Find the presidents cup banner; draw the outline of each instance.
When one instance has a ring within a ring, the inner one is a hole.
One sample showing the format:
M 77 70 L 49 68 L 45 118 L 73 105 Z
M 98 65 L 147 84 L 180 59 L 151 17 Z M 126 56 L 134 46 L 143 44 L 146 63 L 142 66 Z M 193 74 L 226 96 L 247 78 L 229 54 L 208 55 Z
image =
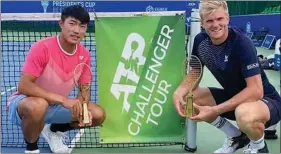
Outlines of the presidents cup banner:
M 100 143 L 129 143 L 160 142 L 183 142 L 185 131 L 185 120 L 178 115 L 173 104 L 173 93 L 184 77 L 185 41 L 185 26 L 184 17 L 179 16 L 155 16 L 121 17 L 99 17 L 99 20 L 95 21 L 96 27 L 96 45 L 97 59 L 98 103 L 105 109 L 106 115 L 106 119 L 100 130 Z

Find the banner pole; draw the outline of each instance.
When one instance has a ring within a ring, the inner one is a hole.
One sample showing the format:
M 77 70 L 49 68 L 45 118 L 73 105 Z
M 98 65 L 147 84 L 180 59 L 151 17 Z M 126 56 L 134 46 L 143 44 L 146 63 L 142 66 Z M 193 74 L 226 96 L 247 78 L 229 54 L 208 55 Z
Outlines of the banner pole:
M 186 143 L 184 149 L 187 151 L 191 152 L 195 152 L 197 149 L 196 141 L 197 129 L 197 122 L 193 121 L 189 119 L 186 119 Z M 201 31 L 200 18 L 198 9 L 192 9 L 191 16 L 191 25 L 190 36 L 189 36 L 187 52 L 188 52 L 188 56 L 189 58 L 192 52 L 193 44 L 195 36 Z

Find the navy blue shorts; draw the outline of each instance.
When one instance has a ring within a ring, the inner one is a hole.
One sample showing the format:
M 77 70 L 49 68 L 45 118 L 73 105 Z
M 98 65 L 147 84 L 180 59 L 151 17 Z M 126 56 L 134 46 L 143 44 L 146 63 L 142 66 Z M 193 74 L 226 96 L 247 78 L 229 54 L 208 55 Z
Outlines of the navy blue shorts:
M 265 127 L 267 128 L 278 123 L 280 120 L 281 99 L 281 98 L 278 92 L 277 91 L 270 95 L 265 95 L 262 100 L 268 107 L 270 112 L 270 120 L 266 122 Z M 209 87 L 210 90 L 216 102 L 216 104 L 220 104 L 228 100 L 234 96 L 230 94 L 225 91 L 225 90 L 217 88 Z M 231 111 L 221 114 L 221 116 L 226 118 L 230 120 L 236 120 L 234 111 Z

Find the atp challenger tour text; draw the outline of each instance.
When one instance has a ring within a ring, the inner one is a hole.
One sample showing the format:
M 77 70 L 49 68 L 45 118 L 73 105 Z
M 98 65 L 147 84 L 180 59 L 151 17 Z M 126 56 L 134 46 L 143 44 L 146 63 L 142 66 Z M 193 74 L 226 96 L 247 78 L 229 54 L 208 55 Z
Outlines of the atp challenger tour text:
M 165 24 L 161 29 L 160 34 L 157 39 L 157 43 L 153 50 L 153 57 L 152 55 L 150 61 L 148 68 L 144 73 L 140 72 L 140 67 L 145 65 L 146 57 L 143 55 L 145 47 L 145 42 L 144 38 L 140 35 L 136 33 L 132 33 L 128 35 L 124 48 L 122 52 L 122 57 L 124 60 L 120 61 L 117 67 L 113 81 L 110 91 L 114 95 L 116 99 L 120 100 L 121 93 L 124 98 L 123 103 L 122 113 L 130 111 L 131 105 L 129 101 L 129 96 L 135 93 L 137 90 L 142 92 L 138 92 L 138 101 L 136 101 L 136 107 L 131 112 L 133 113 L 128 126 L 128 132 L 132 135 L 137 135 L 141 131 L 141 127 L 143 123 L 149 124 L 158 125 L 157 118 L 161 116 L 164 111 L 162 105 L 166 103 L 167 99 L 167 95 L 169 94 L 169 89 L 171 86 L 168 81 L 164 80 L 159 80 L 160 70 L 162 66 L 161 62 L 165 59 L 166 53 L 169 47 L 171 36 L 174 30 Z M 138 84 L 142 73 L 144 76 L 144 80 L 141 85 Z M 120 84 L 122 78 L 126 80 L 126 84 Z M 133 48 L 133 43 L 137 43 L 137 46 L 135 50 Z M 152 97 L 154 96 L 156 89 L 157 97 Z M 149 106 L 150 111 L 145 109 Z M 126 63 L 127 67 L 125 68 Z M 150 113 L 146 113 L 146 111 Z

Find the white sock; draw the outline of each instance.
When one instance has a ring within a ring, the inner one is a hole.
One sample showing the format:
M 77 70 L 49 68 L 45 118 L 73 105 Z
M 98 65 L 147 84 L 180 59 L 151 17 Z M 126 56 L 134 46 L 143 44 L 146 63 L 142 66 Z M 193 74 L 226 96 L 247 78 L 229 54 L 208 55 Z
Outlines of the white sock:
M 241 135 L 241 131 L 231 123 L 229 121 L 224 118 L 220 116 L 218 116 L 215 121 L 214 121 L 210 124 L 218 128 L 222 131 L 229 137 L 236 137 L 240 135 Z
M 263 138 L 258 139 L 260 140 L 255 141 L 251 140 L 250 145 L 251 148 L 257 149 L 261 149 L 265 146 L 264 139 L 264 133 L 262 137 Z

